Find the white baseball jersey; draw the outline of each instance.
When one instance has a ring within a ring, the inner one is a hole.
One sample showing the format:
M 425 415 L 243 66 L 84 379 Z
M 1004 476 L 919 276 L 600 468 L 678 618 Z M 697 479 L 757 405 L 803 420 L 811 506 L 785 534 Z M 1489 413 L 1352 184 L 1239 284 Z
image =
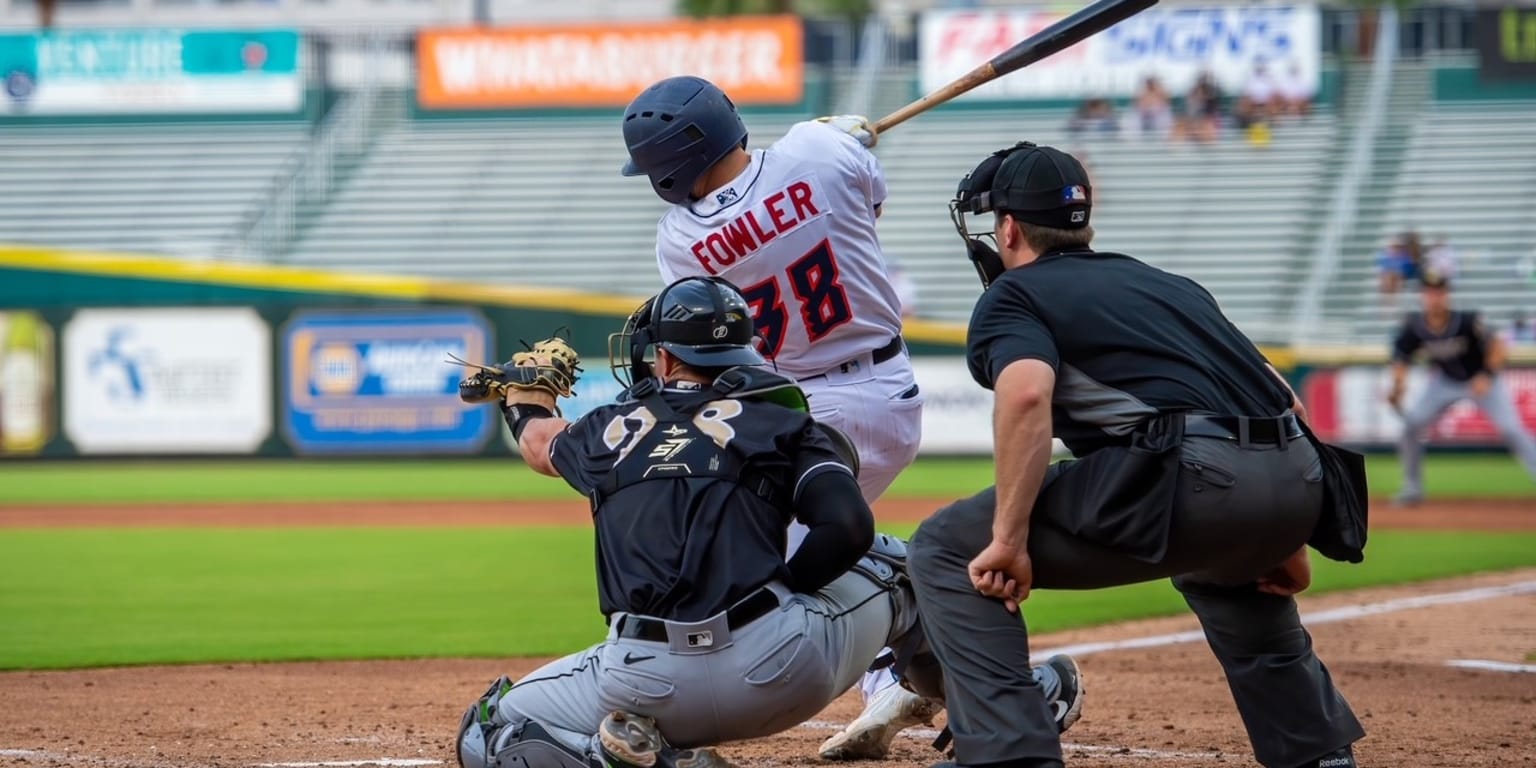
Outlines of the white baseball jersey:
M 657 254 L 661 276 L 669 283 L 686 276 L 718 275 L 736 284 L 752 307 L 765 351 L 784 373 L 799 378 L 822 373 L 854 357 L 886 346 L 901 331 L 901 308 L 878 243 L 875 208 L 885 200 L 886 184 L 877 159 L 851 135 L 821 123 L 802 121 L 769 148 L 753 151 L 746 171 L 699 202 L 672 207 L 658 223 Z

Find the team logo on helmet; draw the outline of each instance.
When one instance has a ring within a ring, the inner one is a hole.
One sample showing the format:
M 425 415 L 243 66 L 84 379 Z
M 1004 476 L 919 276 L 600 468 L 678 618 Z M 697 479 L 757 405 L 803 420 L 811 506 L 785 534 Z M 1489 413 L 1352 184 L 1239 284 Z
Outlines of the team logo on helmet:
M 723 339 L 729 334 L 729 328 L 725 325 L 716 325 L 712 331 L 713 338 L 718 339 L 716 340 Z

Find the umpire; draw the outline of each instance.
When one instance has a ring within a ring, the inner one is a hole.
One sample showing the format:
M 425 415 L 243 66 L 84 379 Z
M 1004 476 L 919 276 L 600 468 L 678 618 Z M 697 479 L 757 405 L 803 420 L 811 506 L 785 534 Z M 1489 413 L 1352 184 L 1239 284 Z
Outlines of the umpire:
M 1358 562 L 1363 536 L 1362 467 L 1311 438 L 1291 389 L 1199 284 L 1123 255 L 1091 250 L 1089 177 L 1075 157 L 1053 148 L 1022 143 L 989 155 L 962 181 L 950 211 L 985 287 L 969 325 L 968 360 L 974 380 L 995 393 L 996 486 L 937 511 L 911 540 L 909 564 L 927 636 L 942 667 L 956 763 L 972 766 L 1062 766 L 1061 746 L 1047 703 L 1031 680 L 1026 628 L 1014 614 L 1032 588 L 1089 589 L 1173 577 L 1223 668 L 1259 763 L 1269 768 L 1339 768 L 1355 765 L 1351 746 L 1364 732 L 1312 648 L 1292 596 L 1311 582 L 1306 544 L 1346 539 L 1355 546 L 1324 550 Z M 1053 431 L 1079 459 L 1050 465 Z M 992 232 L 972 234 L 966 216 L 992 213 Z M 1355 514 L 1354 527 L 1335 524 L 1335 509 Z

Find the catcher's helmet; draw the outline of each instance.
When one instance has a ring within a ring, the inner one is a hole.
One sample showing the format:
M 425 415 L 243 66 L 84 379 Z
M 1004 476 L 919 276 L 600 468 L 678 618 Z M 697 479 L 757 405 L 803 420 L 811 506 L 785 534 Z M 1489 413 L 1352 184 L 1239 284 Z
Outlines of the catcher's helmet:
M 622 332 L 610 336 L 610 365 L 617 379 L 627 387 L 654 374 L 648 359 L 651 347 L 659 347 L 688 365 L 701 368 L 727 368 L 746 365 L 765 365 L 766 361 L 755 345 L 755 325 L 747 302 L 730 282 L 717 277 L 688 277 L 674 282 L 631 314 Z
M 1013 146 L 992 153 L 961 180 L 950 206 L 952 222 L 967 244 L 968 253 L 985 287 L 1004 271 L 991 231 L 973 234 L 968 230 L 965 215 L 993 212 L 1010 215 L 1019 221 L 1060 229 L 1080 229 L 1088 226 L 1091 207 L 1091 187 L 1087 172 L 1077 159 L 1062 150 L 1021 141 Z
M 695 183 L 734 148 L 747 146 L 747 130 L 731 101 L 723 91 L 705 79 L 692 76 L 678 76 L 661 80 L 640 93 L 625 110 L 623 134 L 630 158 L 621 171 L 626 176 L 647 175 L 658 196 L 670 203 L 679 204 L 689 201 Z

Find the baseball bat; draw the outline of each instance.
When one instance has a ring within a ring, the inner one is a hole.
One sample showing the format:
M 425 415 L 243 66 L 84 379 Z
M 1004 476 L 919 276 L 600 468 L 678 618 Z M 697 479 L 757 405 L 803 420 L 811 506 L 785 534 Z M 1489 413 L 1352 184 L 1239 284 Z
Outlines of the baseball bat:
M 1024 40 L 948 84 L 908 104 L 875 122 L 874 131 L 880 134 L 916 116 L 986 83 L 1055 54 L 1156 4 L 1158 0 L 1098 0 L 1092 4 L 1055 23 Z

